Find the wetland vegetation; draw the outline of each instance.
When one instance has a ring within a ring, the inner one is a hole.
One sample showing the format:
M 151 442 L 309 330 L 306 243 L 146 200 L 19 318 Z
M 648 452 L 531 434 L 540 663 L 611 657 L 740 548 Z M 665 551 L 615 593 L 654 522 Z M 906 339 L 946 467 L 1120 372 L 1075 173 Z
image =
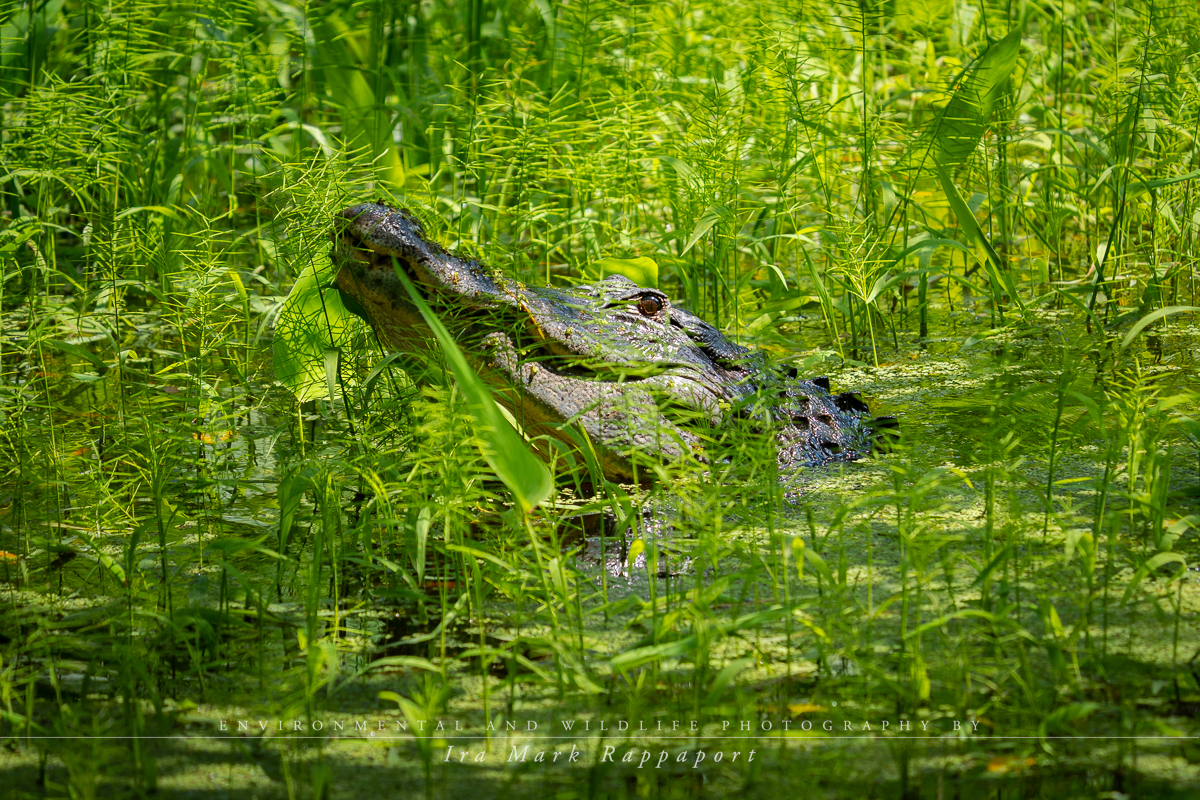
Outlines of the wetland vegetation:
M 1200 464 L 1196 361 L 1200 214 L 1200 11 L 1194 3 L 953 0 L 614 3 L 610 0 L 233 0 L 10 0 L 0 6 L 0 766 L 3 797 L 355 797 L 400 790 L 430 797 L 780 797 L 1189 797 L 1200 791 Z M 437 241 L 530 285 L 575 286 L 617 272 L 657 288 L 731 337 L 900 419 L 902 435 L 891 451 L 777 480 L 774 439 L 741 424 L 698 428 L 709 458 L 638 464 L 639 485 L 607 482 L 583 449 L 531 440 L 481 410 L 479 385 L 439 355 L 420 363 L 392 357 L 330 287 L 332 215 L 355 202 L 379 199 L 413 209 Z

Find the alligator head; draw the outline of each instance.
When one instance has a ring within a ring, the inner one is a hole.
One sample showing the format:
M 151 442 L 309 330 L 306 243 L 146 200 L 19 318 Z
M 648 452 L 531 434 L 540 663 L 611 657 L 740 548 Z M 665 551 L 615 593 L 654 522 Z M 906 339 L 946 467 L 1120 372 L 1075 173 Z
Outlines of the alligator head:
M 827 379 L 800 380 L 768 368 L 761 354 L 729 341 L 717 329 L 671 302 L 669 295 L 618 276 L 571 288 L 536 287 L 495 275 L 477 261 L 456 256 L 427 238 L 418 222 L 406 211 L 375 202 L 349 207 L 336 216 L 333 254 L 338 286 L 364 309 L 384 346 L 415 354 L 429 347 L 430 333 L 395 273 L 401 269 L 459 341 L 478 373 L 496 389 L 497 398 L 532 434 L 549 433 L 569 443 L 573 440 L 562 423 L 576 423 L 587 431 L 609 479 L 626 480 L 635 477 L 635 453 L 650 459 L 704 458 L 704 430 L 721 425 L 732 413 L 775 418 L 781 467 L 856 458 L 871 450 L 867 406 L 853 394 L 831 395 Z

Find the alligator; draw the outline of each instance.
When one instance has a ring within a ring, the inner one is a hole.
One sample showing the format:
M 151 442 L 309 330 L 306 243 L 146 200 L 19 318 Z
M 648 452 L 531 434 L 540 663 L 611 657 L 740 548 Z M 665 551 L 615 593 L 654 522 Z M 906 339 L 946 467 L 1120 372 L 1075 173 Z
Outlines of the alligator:
M 453 254 L 429 238 L 411 212 L 381 202 L 356 204 L 336 214 L 332 254 L 337 286 L 349 305 L 368 319 L 383 346 L 411 355 L 427 353 L 433 337 L 396 274 L 400 269 L 453 334 L 477 372 L 493 387 L 497 399 L 533 435 L 547 433 L 573 446 L 580 443 L 564 423 L 582 426 L 594 447 L 606 479 L 621 482 L 644 480 L 650 463 L 692 458 L 704 463 L 713 433 L 738 417 L 774 434 L 780 475 L 796 473 L 801 467 L 856 459 L 869 453 L 878 433 L 895 427 L 892 418 L 872 418 L 865 402 L 854 392 L 832 394 L 827 377 L 800 378 L 794 369 L 771 366 L 761 352 L 730 341 L 717 328 L 675 304 L 667 294 L 614 274 L 596 283 L 565 288 L 528 285 L 506 277 L 472 259 Z

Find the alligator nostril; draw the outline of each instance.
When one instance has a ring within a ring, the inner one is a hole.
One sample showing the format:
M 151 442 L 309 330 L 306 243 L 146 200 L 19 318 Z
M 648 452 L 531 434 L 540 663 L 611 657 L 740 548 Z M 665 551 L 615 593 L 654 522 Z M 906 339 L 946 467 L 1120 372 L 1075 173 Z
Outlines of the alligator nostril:
M 866 413 L 869 411 L 869 407 L 856 392 L 845 392 L 834 397 L 834 401 L 838 408 L 843 411 L 852 411 Z

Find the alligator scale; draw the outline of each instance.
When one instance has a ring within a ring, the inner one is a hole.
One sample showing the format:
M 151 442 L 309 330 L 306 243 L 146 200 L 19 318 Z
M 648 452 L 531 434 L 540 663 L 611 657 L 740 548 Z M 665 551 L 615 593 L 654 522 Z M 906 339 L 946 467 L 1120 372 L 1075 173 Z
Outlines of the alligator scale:
M 644 463 L 651 459 L 674 460 L 689 454 L 704 459 L 702 428 L 720 426 L 733 414 L 761 419 L 775 434 L 781 472 L 837 460 L 852 460 L 870 452 L 874 430 L 895 425 L 890 418 L 871 419 L 866 404 L 853 393 L 832 395 L 827 378 L 798 379 L 794 371 L 769 367 L 761 353 L 729 341 L 718 329 L 674 304 L 663 291 L 639 286 L 621 275 L 573 288 L 536 287 L 495 275 L 477 261 L 456 256 L 428 239 L 411 213 L 379 203 L 364 203 L 347 208 L 337 216 L 332 255 L 339 289 L 359 303 L 385 346 L 414 355 L 429 348 L 430 333 L 395 272 L 402 269 L 454 335 L 480 375 L 495 388 L 497 397 L 532 434 L 548 433 L 570 442 L 564 421 L 582 426 L 596 446 L 606 478 L 623 481 L 634 477 L 634 453 Z

